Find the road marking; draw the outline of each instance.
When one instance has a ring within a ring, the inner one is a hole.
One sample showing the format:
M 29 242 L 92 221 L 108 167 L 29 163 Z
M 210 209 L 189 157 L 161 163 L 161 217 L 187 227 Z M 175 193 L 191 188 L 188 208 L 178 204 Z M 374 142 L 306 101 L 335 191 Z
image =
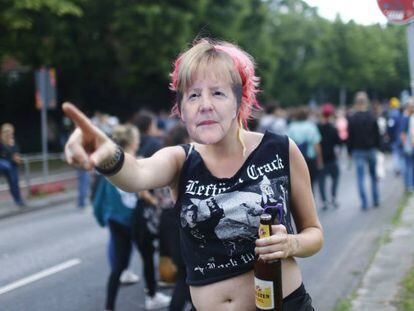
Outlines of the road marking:
M 67 261 L 60 264 L 41 271 L 37 273 L 17 281 L 2 287 L 0 287 L 0 295 L 29 284 L 36 281 L 51 275 L 69 268 L 78 264 L 82 262 L 79 258 L 75 258 Z

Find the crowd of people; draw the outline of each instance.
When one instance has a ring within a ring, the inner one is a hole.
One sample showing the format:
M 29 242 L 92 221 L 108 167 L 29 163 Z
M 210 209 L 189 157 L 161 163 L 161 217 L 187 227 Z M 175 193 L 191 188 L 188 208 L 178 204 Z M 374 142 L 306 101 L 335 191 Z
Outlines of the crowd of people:
M 167 307 L 171 310 L 182 310 L 186 304 L 191 306 L 191 300 L 188 287 L 185 283 L 186 275 L 182 258 L 179 250 L 178 229 L 175 223 L 173 208 L 174 204 L 167 188 L 159 188 L 142 191 L 135 193 L 126 192 L 113 185 L 101 175 L 92 173 L 86 170 L 77 169 L 85 174 L 92 174 L 91 191 L 93 209 L 96 220 L 100 225 L 109 229 L 108 256 L 111 271 L 107 283 L 106 310 L 114 310 L 118 291 L 120 284 L 128 284 L 137 282 L 140 278 L 129 269 L 130 257 L 135 246 L 142 260 L 142 275 L 145 282 L 145 300 L 144 305 L 147 310 L 158 309 Z M 164 146 L 183 144 L 187 142 L 187 135 L 184 127 L 178 123 L 171 125 L 167 132 L 160 129 L 155 115 L 149 111 L 143 110 L 136 113 L 126 124 L 120 124 L 117 118 L 99 113 L 92 118 L 92 122 L 122 148 L 128 154 L 141 159 L 150 157 Z M 158 290 L 158 282 L 168 283 L 174 287 L 172 297 L 164 294 Z
M 369 205 L 377 209 L 380 205 L 380 194 L 377 182 L 385 177 L 385 154 L 389 153 L 392 159 L 393 175 L 402 176 L 406 192 L 410 194 L 414 189 L 414 115 L 414 100 L 411 96 L 402 103 L 395 97 L 383 102 L 375 100 L 370 100 L 366 92 L 360 91 L 355 94 L 353 104 L 349 107 L 336 107 L 331 103 L 324 103 L 315 109 L 300 107 L 284 109 L 279 105 L 273 103 L 266 106 L 264 114 L 260 119 L 257 128 L 261 133 L 267 130 L 282 134 L 286 134 L 295 141 L 307 162 L 313 187 L 319 186 L 319 193 L 321 200 L 321 209 L 326 211 L 329 207 L 338 208 L 339 204 L 337 197 L 340 174 L 339 157 L 347 153 L 349 160 L 353 162 L 356 169 L 356 183 L 360 199 L 360 206 L 363 211 L 369 210 Z M 368 172 L 371 186 L 371 200 L 367 195 L 365 180 L 366 171 Z M 331 179 L 329 195 L 326 191 L 326 179 Z

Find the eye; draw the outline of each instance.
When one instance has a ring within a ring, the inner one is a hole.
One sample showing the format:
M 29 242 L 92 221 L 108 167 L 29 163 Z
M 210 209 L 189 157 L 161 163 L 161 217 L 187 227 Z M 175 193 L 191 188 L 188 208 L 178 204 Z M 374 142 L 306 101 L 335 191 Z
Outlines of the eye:
M 195 100 L 198 96 L 199 98 L 200 94 L 193 92 L 194 93 L 190 93 L 188 97 L 189 100 Z
M 213 95 L 216 96 L 224 96 L 226 95 L 222 92 L 217 90 L 213 92 Z

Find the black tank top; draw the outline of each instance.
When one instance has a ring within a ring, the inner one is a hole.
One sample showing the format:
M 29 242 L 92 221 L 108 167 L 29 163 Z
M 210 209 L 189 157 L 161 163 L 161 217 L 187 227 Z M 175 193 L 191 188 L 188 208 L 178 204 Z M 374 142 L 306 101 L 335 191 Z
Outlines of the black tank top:
M 192 285 L 204 285 L 226 279 L 246 272 L 252 269 L 255 258 L 254 248 L 258 233 L 259 218 L 265 209 L 286 226 L 288 233 L 293 233 L 290 217 L 290 185 L 289 162 L 289 142 L 288 137 L 266 132 L 259 145 L 248 157 L 243 165 L 232 178 L 218 178 L 212 175 L 205 165 L 201 156 L 191 145 L 184 145 L 187 156 L 181 171 L 178 199 L 175 206 L 180 222 L 181 248 L 187 271 L 187 284 Z

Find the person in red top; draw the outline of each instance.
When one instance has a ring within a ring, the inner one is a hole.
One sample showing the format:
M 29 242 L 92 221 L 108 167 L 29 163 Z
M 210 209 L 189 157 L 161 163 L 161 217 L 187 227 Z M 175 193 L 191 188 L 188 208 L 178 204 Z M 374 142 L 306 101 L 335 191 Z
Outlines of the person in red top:
M 337 208 L 339 204 L 336 198 L 339 178 L 339 166 L 337 162 L 337 157 L 335 149 L 336 146 L 340 145 L 341 141 L 339 137 L 338 132 L 334 125 L 332 124 L 335 110 L 334 106 L 330 103 L 325 103 L 322 107 L 321 111 L 322 115 L 321 122 L 317 125 L 322 138 L 320 143 L 321 147 L 323 162 L 323 166 L 320 170 L 318 178 L 320 193 L 322 201 L 322 209 L 325 210 L 330 206 Z M 331 179 L 331 184 L 330 199 L 327 198 L 325 186 L 326 179 L 329 175 Z

